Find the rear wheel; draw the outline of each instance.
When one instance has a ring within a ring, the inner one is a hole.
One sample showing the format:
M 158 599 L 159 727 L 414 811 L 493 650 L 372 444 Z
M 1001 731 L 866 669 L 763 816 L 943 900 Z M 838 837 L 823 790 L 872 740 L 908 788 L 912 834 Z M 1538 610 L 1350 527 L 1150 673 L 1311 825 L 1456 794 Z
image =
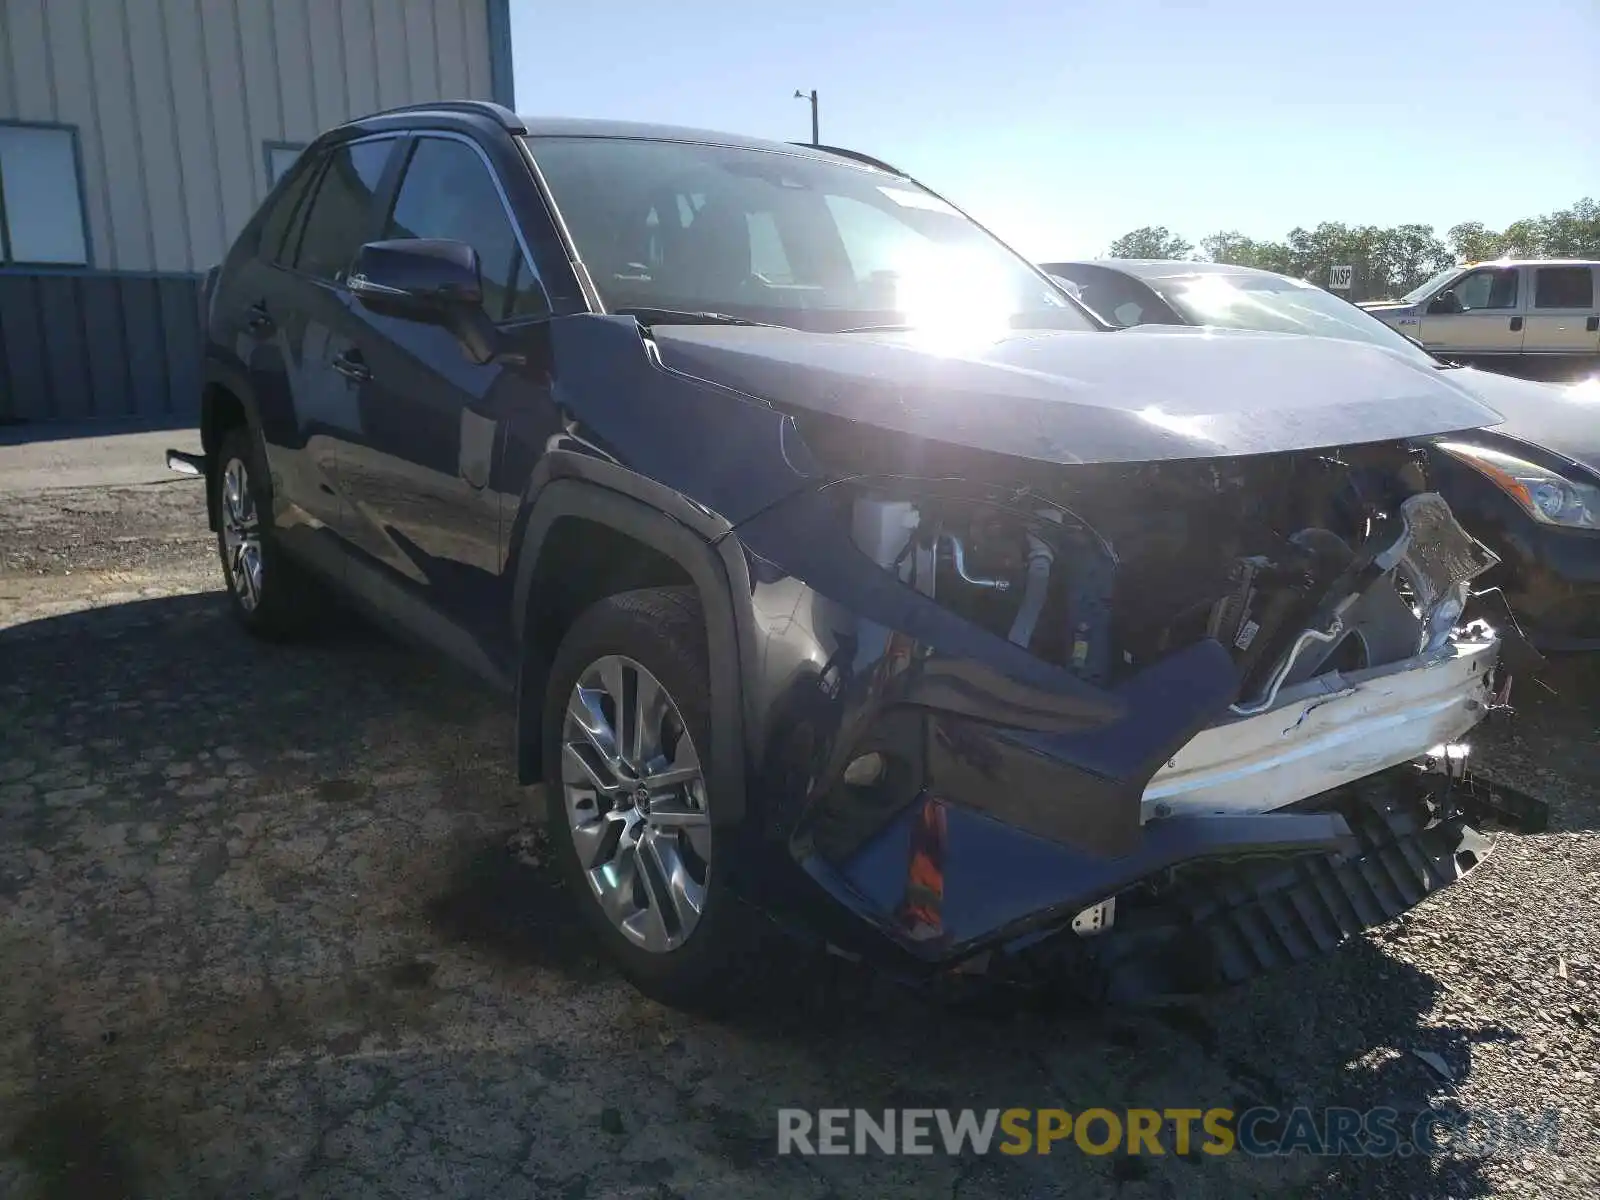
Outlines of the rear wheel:
M 698 600 L 689 590 L 663 588 L 624 593 L 601 600 L 579 617 L 559 648 L 551 673 L 544 710 L 545 784 L 551 835 L 571 889 L 599 940 L 631 981 L 648 995 L 674 1005 L 702 1008 L 724 1006 L 738 991 L 728 985 L 755 954 L 754 920 L 725 882 L 733 830 L 713 826 L 706 774 L 711 738 L 704 624 Z
M 247 427 L 239 426 L 226 431 L 217 452 L 218 467 L 209 484 L 215 489 L 214 508 L 218 518 L 217 545 L 232 610 L 246 629 L 255 635 L 274 639 L 291 637 L 305 632 L 326 604 L 326 594 L 320 583 L 284 553 L 273 539 L 270 520 L 271 495 L 262 455 Z

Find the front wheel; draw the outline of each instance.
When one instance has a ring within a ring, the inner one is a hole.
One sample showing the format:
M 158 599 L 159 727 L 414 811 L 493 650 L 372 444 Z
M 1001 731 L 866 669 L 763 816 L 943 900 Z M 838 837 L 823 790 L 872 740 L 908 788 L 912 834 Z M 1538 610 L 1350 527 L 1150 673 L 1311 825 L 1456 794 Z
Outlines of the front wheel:
M 733 831 L 712 825 L 706 771 L 712 734 L 704 623 L 698 598 L 688 589 L 663 588 L 624 593 L 602 599 L 580 616 L 559 647 L 550 675 L 544 710 L 545 788 L 551 835 L 570 887 L 599 940 L 634 985 L 652 997 L 677 1006 L 701 1008 L 725 1005 L 737 992 L 732 978 L 755 957 L 754 920 L 727 886 L 724 856 L 732 854 Z

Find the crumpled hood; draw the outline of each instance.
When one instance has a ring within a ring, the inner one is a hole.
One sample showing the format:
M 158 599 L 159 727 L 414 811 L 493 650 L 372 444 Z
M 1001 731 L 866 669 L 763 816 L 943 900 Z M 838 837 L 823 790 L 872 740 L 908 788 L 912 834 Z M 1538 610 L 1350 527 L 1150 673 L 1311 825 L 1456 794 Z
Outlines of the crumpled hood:
M 651 332 L 664 367 L 768 401 L 780 409 L 820 412 L 928 439 L 1053 463 L 1122 462 L 1235 456 L 1399 439 L 1496 424 L 1500 415 L 1438 377 L 1440 373 L 1374 346 L 1298 335 L 1151 325 L 1115 332 L 1027 331 L 960 348 L 912 334 L 815 334 L 779 327 L 657 326 Z
M 1494 407 L 1505 418 L 1493 433 L 1531 443 L 1600 474 L 1600 378 L 1576 385 L 1560 385 L 1507 376 L 1472 368 L 1459 368 L 1445 373 L 1446 378 L 1483 403 Z

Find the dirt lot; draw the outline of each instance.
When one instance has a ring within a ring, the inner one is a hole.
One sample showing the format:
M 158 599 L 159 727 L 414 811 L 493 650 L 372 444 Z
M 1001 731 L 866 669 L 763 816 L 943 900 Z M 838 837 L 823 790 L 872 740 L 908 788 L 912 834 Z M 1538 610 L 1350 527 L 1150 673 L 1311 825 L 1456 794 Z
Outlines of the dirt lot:
M 197 486 L 179 483 L 6 496 L 0 522 L 0 1196 L 903 1197 L 1362 1195 L 1595 1195 L 1600 1182 L 1600 676 L 1585 664 L 1564 664 L 1544 692 L 1520 682 L 1521 715 L 1481 757 L 1556 807 L 1551 834 L 1508 838 L 1468 880 L 1328 960 L 1190 1008 L 1160 1013 L 956 1015 L 837 963 L 789 962 L 785 999 L 724 1025 L 693 1020 L 642 1001 L 592 956 L 528 833 L 535 800 L 509 778 L 509 715 L 446 668 L 351 624 L 310 645 L 277 650 L 248 642 L 226 618 Z M 777 1108 L 1387 1105 L 1410 1114 L 1429 1104 L 1559 1114 L 1557 1144 L 1384 1160 L 1088 1157 L 1067 1145 L 1048 1158 L 778 1158 Z

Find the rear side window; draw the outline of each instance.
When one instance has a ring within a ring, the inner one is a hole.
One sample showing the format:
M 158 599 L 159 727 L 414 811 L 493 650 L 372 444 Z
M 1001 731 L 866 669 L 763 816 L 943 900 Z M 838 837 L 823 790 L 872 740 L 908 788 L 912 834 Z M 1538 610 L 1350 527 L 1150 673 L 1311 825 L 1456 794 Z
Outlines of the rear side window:
M 527 264 L 499 191 L 486 163 L 469 144 L 451 139 L 420 137 L 402 180 L 384 236 L 389 239 L 428 238 L 458 241 L 473 246 L 479 257 L 485 312 L 494 320 L 546 314 L 550 311 L 543 290 Z
M 322 279 L 341 283 L 372 225 L 374 201 L 395 139 L 383 138 L 342 145 L 330 153 L 303 223 L 289 237 L 295 243 L 292 257 L 286 247 L 282 258 L 300 272 Z
M 1535 307 L 1557 309 L 1594 307 L 1594 272 L 1590 267 L 1542 267 L 1536 269 Z

